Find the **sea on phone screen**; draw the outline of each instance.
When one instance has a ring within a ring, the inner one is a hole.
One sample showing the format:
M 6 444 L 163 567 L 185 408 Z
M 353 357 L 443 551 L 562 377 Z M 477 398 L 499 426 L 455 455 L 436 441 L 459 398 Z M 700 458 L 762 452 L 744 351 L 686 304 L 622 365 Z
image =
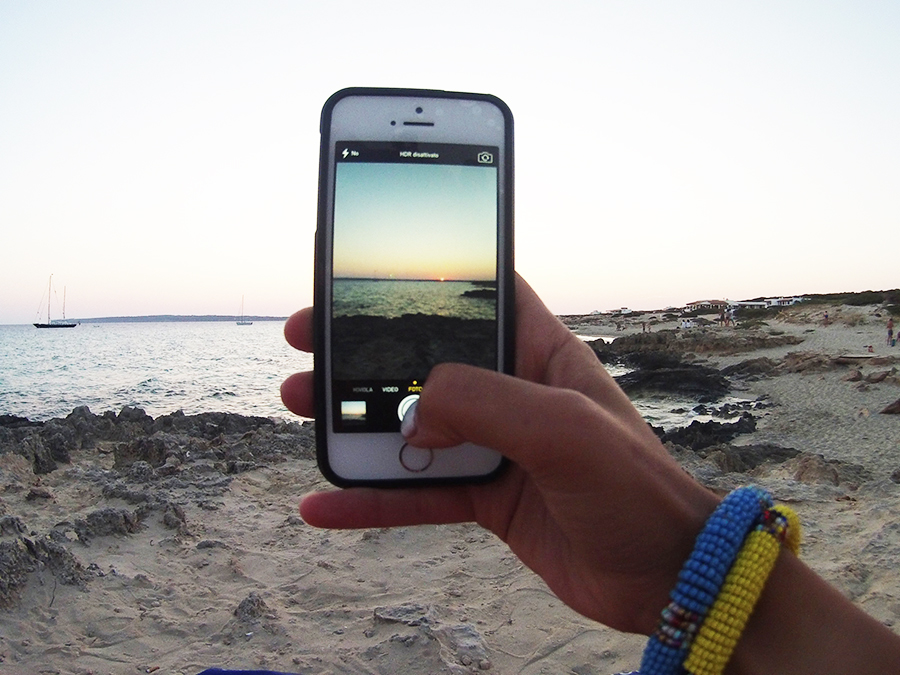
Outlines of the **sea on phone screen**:
M 412 379 L 425 378 L 433 365 L 443 362 L 458 362 L 488 368 L 496 368 L 497 354 L 496 316 L 497 312 L 496 286 L 494 282 L 411 280 L 335 279 L 333 297 L 333 374 L 335 378 L 357 380 Z

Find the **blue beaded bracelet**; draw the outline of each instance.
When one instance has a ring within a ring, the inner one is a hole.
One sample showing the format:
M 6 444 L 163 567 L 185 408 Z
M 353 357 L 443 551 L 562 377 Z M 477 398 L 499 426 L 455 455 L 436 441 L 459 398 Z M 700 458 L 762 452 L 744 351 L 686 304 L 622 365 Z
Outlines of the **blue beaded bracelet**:
M 691 642 L 708 610 L 715 599 L 746 537 L 763 510 L 772 506 L 771 495 L 754 486 L 737 489 L 729 493 L 710 517 L 696 540 L 692 553 L 679 574 L 677 585 L 670 594 L 671 602 L 663 611 L 657 630 L 651 635 L 644 652 L 640 669 L 641 675 L 677 675 L 682 672 L 682 664 L 687 655 Z

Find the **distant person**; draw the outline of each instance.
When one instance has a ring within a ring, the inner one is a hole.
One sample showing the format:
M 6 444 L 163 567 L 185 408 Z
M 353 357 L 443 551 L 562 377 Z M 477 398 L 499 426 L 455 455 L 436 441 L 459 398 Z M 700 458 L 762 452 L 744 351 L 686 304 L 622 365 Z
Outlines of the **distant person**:
M 496 449 L 511 461 L 505 473 L 487 484 L 394 489 L 358 488 L 312 492 L 301 499 L 300 514 L 308 525 L 329 528 L 375 528 L 474 521 L 494 533 L 574 611 L 618 630 L 649 635 L 644 674 L 681 672 L 682 660 L 695 658 L 711 672 L 747 675 L 878 675 L 900 672 L 900 638 L 812 571 L 794 553 L 799 525 L 794 514 L 754 487 L 736 490 L 723 499 L 696 481 L 673 458 L 591 350 L 544 306 L 532 289 L 520 277 L 516 289 L 516 376 L 458 364 L 439 364 L 430 372 L 418 402 L 403 419 L 402 434 L 412 446 L 450 449 L 466 441 Z M 314 415 L 312 372 L 293 374 L 282 386 L 282 400 L 295 414 Z M 291 345 L 309 352 L 313 344 L 312 311 L 294 313 L 284 328 Z M 705 617 L 719 606 L 706 598 L 699 609 L 683 609 L 709 596 L 724 599 L 723 629 L 713 620 L 704 643 Z M 737 569 L 734 585 L 723 579 L 726 568 Z M 750 622 L 732 620 L 746 608 Z M 745 589 L 740 593 L 728 593 L 724 587 Z
M 824 325 L 827 326 L 829 325 L 829 315 L 828 311 L 825 311 L 824 316 Z
M 893 346 L 893 340 L 894 326 L 892 317 L 889 317 L 887 324 L 887 346 Z

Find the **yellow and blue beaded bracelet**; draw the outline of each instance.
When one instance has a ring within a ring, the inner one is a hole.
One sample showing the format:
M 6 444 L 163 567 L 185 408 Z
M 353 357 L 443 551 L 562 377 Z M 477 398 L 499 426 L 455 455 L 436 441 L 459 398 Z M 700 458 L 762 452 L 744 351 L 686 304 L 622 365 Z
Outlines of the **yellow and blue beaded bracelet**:
M 787 506 L 779 505 L 763 512 L 759 522 L 749 534 L 723 584 L 722 589 L 711 607 L 692 644 L 688 656 L 683 665 L 684 670 L 693 675 L 721 675 L 725 668 L 748 621 L 779 556 L 783 544 L 794 554 L 799 553 L 800 527 L 796 514 Z
M 670 595 L 671 602 L 663 611 L 657 630 L 651 636 L 645 649 L 640 670 L 641 675 L 679 675 L 685 672 L 686 661 L 700 632 L 706 636 L 694 659 L 695 664 L 718 663 L 727 649 L 726 664 L 743 628 L 735 634 L 729 627 L 729 638 L 722 640 L 717 629 L 719 617 L 724 616 L 725 625 L 731 625 L 729 595 L 719 601 L 729 576 L 734 576 L 734 583 L 740 586 L 744 583 L 737 570 L 755 575 L 753 583 L 759 585 L 757 598 L 771 570 L 771 565 L 760 577 L 752 561 L 760 544 L 757 536 L 750 537 L 754 532 L 775 542 L 776 555 L 781 541 L 773 538 L 773 527 L 783 539 L 785 531 L 799 531 L 787 516 L 780 516 L 785 506 L 774 510 L 771 495 L 755 486 L 736 489 L 726 497 L 708 520 L 696 541 L 693 552 L 680 573 L 677 585 Z M 754 542 L 746 554 L 748 560 L 735 570 L 748 541 Z M 714 658 L 707 650 L 707 645 L 713 645 Z M 706 612 L 716 617 L 711 625 Z M 713 615 L 711 609 L 718 602 L 720 606 Z M 746 609 L 746 602 L 742 601 L 740 614 Z M 762 550 L 768 551 L 768 543 L 762 543 Z M 729 649 L 725 643 L 732 639 L 733 643 Z
M 697 538 L 692 553 L 679 574 L 677 585 L 670 594 L 670 603 L 663 611 L 657 630 L 651 636 L 644 651 L 640 669 L 641 675 L 678 675 L 700 623 L 717 596 L 747 534 L 763 511 L 772 505 L 770 495 L 755 487 L 745 487 L 733 491 L 727 495 L 707 521 Z

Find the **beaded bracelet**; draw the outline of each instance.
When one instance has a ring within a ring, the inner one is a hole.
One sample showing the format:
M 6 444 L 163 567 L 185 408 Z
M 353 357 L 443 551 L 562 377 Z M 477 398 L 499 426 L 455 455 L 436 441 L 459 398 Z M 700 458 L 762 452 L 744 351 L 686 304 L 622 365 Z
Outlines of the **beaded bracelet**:
M 692 643 L 684 668 L 693 675 L 721 675 L 728 662 L 777 560 L 783 542 L 794 554 L 799 551 L 800 532 L 799 521 L 795 513 L 786 506 L 781 505 L 765 510 L 754 530 L 750 532 L 723 584 L 722 588 Z
M 677 585 L 670 594 L 671 603 L 663 610 L 657 630 L 651 635 L 643 655 L 640 671 L 642 675 L 675 675 L 679 673 L 692 640 L 709 608 L 713 603 L 748 533 L 764 509 L 772 508 L 772 500 L 767 492 L 752 486 L 737 489 L 729 493 L 710 517 L 696 540 L 692 553 L 679 574 Z

